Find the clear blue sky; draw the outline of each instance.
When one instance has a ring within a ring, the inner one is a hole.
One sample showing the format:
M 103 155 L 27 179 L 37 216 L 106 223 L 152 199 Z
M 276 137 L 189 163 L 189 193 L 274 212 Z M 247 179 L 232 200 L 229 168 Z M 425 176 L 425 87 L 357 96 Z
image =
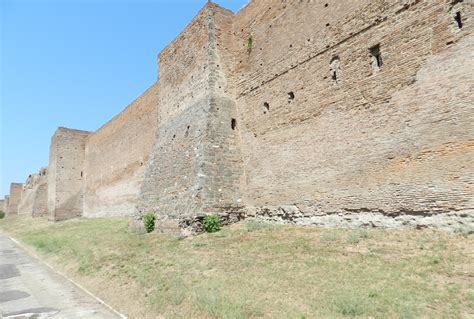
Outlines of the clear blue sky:
M 0 0 L 0 156 L 1 160 L 0 179 L 0 197 L 8 193 L 10 182 L 24 182 L 29 173 L 35 172 L 48 164 L 49 144 L 51 137 L 58 126 L 89 130 L 95 130 L 119 112 L 156 80 L 157 74 L 156 55 L 180 32 L 207 1 L 202 0 Z M 237 12 L 248 0 L 217 0 L 216 3 Z

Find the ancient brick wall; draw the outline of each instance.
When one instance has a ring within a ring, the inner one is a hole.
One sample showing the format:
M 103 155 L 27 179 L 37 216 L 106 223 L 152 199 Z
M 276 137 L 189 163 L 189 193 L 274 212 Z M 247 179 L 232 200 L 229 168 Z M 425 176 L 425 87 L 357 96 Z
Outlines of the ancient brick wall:
M 48 214 L 47 199 L 47 168 L 42 168 L 38 173 L 32 174 L 28 177 L 23 187 L 22 195 L 21 200 L 18 207 L 18 213 L 22 215 L 26 215 L 32 217 L 36 217 L 45 216 Z
M 241 170 L 236 128 L 232 128 L 232 120 L 237 118 L 235 102 L 229 92 L 231 87 L 220 69 L 228 67 L 222 63 L 219 57 L 229 55 L 230 49 L 223 47 L 229 44 L 233 13 L 213 4 L 208 3 L 177 38 L 159 55 L 159 76 L 158 83 L 160 90 L 158 113 L 159 128 L 156 137 L 151 159 L 147 168 L 141 194 L 139 206 L 140 211 L 154 210 L 159 216 L 174 218 L 196 214 L 238 204 L 240 200 L 239 181 Z
M 83 210 L 84 166 L 85 148 L 86 140 L 90 132 L 59 127 L 51 139 L 48 172 L 48 219 L 54 221 L 59 221 L 81 216 Z
M 255 215 L 276 221 L 330 225 L 367 225 L 396 226 L 419 223 L 442 224 L 473 222 L 474 148 L 473 110 L 474 100 L 474 5 L 471 1 L 425 0 L 405 0 L 294 1 L 254 0 L 236 14 L 209 2 L 179 35 L 158 56 L 158 80 L 125 110 L 94 133 L 59 128 L 52 140 L 47 188 L 50 219 L 60 220 L 78 216 L 130 215 L 135 212 L 154 211 L 161 219 L 183 220 L 210 212 Z
M 123 111 L 88 137 L 85 149 L 84 174 L 85 191 L 84 196 L 84 207 L 83 216 L 92 217 L 116 215 L 132 215 L 136 208 L 139 191 L 143 180 L 144 172 L 155 137 L 157 124 L 157 99 L 158 95 L 157 84 L 153 85 Z
M 32 215 L 34 196 L 33 184 L 33 180 L 37 179 L 38 175 L 36 174 L 30 174 L 25 182 L 23 187 L 21 199 L 18 208 L 18 214 L 21 215 L 25 215 L 30 216 Z
M 2 209 L 2 211 L 6 213 L 8 209 L 9 201 L 9 196 L 8 195 L 4 196 L 4 197 Z
M 245 204 L 252 207 L 291 206 L 300 213 L 309 215 L 348 212 L 379 212 L 385 214 L 409 214 L 462 212 L 473 211 L 473 137 L 474 74 L 473 6 L 471 2 L 441 1 L 254 1 L 235 16 L 234 31 L 239 43 L 235 71 L 228 75 L 236 77 L 236 92 L 246 180 Z M 461 12 L 463 24 L 461 29 L 455 18 L 457 12 Z M 246 43 L 251 36 L 253 47 L 247 50 Z M 377 49 L 381 56 L 373 56 Z
M 23 184 L 19 183 L 11 183 L 10 188 L 10 192 L 7 209 L 6 212 L 7 215 L 17 215 L 18 213 L 18 206 L 21 200 L 22 191 L 23 187 Z

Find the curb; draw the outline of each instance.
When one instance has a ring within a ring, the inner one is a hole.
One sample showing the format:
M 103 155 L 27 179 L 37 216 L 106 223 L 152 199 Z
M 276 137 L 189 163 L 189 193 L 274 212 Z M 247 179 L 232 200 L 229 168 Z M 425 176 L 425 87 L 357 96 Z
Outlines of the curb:
M 36 259 L 41 263 L 45 265 L 51 270 L 73 284 L 80 289 L 85 292 L 96 300 L 101 304 L 123 319 L 128 319 L 128 317 L 118 311 L 101 299 L 92 293 L 80 284 L 69 278 L 65 275 L 51 266 L 51 265 L 44 261 L 33 251 L 14 238 L 7 234 L 3 233 L 5 235 L 10 239 L 17 245 L 24 250 L 30 255 Z

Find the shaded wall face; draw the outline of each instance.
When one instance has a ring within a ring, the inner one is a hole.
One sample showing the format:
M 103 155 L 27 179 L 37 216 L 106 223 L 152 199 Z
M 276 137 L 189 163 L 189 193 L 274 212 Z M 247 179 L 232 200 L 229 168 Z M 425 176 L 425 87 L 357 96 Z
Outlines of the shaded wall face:
M 55 221 L 59 221 L 81 216 L 83 209 L 83 187 L 85 141 L 91 132 L 88 132 L 63 128 L 59 128 L 56 132 L 51 141 L 50 155 L 48 171 L 48 209 L 49 219 Z
M 7 212 L 6 210 L 7 215 L 14 215 L 18 214 L 18 206 L 21 200 L 22 191 L 23 187 L 23 184 L 19 183 L 12 183 L 10 187 L 10 194 L 8 203 Z
M 301 210 L 309 212 L 327 212 L 369 210 L 389 212 L 400 211 L 438 211 L 463 210 L 472 207 L 473 164 L 473 111 L 473 66 L 472 5 L 466 3 L 456 8 L 443 1 L 419 1 L 408 7 L 397 1 L 376 2 L 356 1 L 329 3 L 328 8 L 323 1 L 278 3 L 267 1 L 255 1 L 236 16 L 234 27 L 238 44 L 235 74 L 236 90 L 246 181 L 246 204 L 250 206 L 297 205 Z M 466 22 L 460 30 L 453 17 L 456 10 L 462 11 Z M 245 47 L 248 37 L 252 37 L 252 50 Z M 380 57 L 374 56 L 374 50 L 379 45 Z
M 207 125 L 206 117 L 209 107 L 209 76 L 211 68 L 209 55 L 212 49 L 208 42 L 209 38 L 207 26 L 210 18 L 207 10 L 203 9 L 198 14 L 178 37 L 165 48 L 159 55 L 159 73 L 158 84 L 159 88 L 158 129 L 150 161 L 145 173 L 145 180 L 141 188 L 139 210 L 144 211 L 153 210 L 163 215 L 176 215 L 199 211 L 201 206 L 202 188 L 199 182 L 200 165 L 203 152 L 202 140 L 204 139 Z
M 139 192 L 143 179 L 145 169 L 156 133 L 157 121 L 156 114 L 158 89 L 155 83 L 123 111 L 95 132 L 88 138 L 85 150 L 84 175 L 85 181 L 84 216 L 89 217 L 120 215 L 130 215 L 135 211 Z
M 213 211 L 222 206 L 236 205 L 240 196 L 235 184 L 238 159 L 231 164 L 228 158 L 234 158 L 238 150 L 235 143 L 236 131 L 231 126 L 232 118 L 236 118 L 235 102 L 230 97 L 231 86 L 220 70 L 231 67 L 230 63 L 219 56 L 228 54 L 232 50 L 228 47 L 223 54 L 219 48 L 231 32 L 232 12 L 208 3 L 179 36 L 159 55 L 159 103 L 158 112 L 159 126 L 150 162 L 147 168 L 140 198 L 139 211 L 153 210 L 161 216 L 174 218 L 188 216 L 207 211 Z
M 9 204 L 9 196 L 5 196 L 4 198 L 4 202 L 2 207 L 2 211 L 6 213 L 7 213 Z
M 48 211 L 47 204 L 47 169 L 43 169 L 37 174 L 31 174 L 25 183 L 23 188 L 21 200 L 19 204 L 18 213 L 24 215 L 35 217 L 43 216 L 47 215 Z

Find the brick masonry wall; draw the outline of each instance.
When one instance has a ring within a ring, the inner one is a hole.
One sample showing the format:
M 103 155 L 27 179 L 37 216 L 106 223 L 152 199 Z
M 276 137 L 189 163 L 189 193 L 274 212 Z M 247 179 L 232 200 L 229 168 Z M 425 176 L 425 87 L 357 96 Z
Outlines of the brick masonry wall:
M 229 34 L 232 23 L 233 13 L 209 2 L 177 38 L 159 56 L 160 73 L 158 83 L 160 90 L 158 113 L 159 126 L 151 159 L 146 171 L 139 204 L 139 212 L 154 211 L 160 216 L 174 219 L 206 212 L 219 210 L 239 204 L 241 195 L 239 189 L 241 166 L 236 130 L 231 127 L 232 119 L 237 117 L 235 102 L 230 94 L 232 88 L 221 70 L 232 66 L 225 64 L 221 57 L 229 55 L 230 49 L 223 46 L 229 45 Z
M 428 223 L 446 226 L 449 219 L 458 224 L 473 216 L 474 152 L 473 108 L 474 102 L 474 68 L 473 3 L 469 1 L 433 0 L 396 0 L 300 1 L 254 0 L 236 14 L 209 2 L 179 35 L 158 56 L 158 80 L 125 110 L 94 133 L 59 129 L 52 140 L 48 186 L 50 218 L 57 220 L 77 216 L 129 215 L 135 212 L 154 211 L 161 220 L 172 219 L 174 223 L 210 212 L 258 217 L 274 221 L 328 225 L 399 225 Z M 462 22 L 455 19 L 459 12 Z
M 2 209 L 3 212 L 7 213 L 9 202 L 9 196 L 7 195 L 5 196 L 4 197 Z
M 48 218 L 52 221 L 59 221 L 81 216 L 83 211 L 84 166 L 85 148 L 86 139 L 90 134 L 90 132 L 59 127 L 51 139 L 48 173 Z
M 311 215 L 347 212 L 379 212 L 385 214 L 406 214 L 472 212 L 473 204 L 474 131 L 472 126 L 474 101 L 473 86 L 473 6 L 471 2 L 458 3 L 453 6 L 451 1 L 300 1 L 254 1 L 235 16 L 234 31 L 239 43 L 235 69 L 228 74 L 234 76 L 246 180 L 245 203 L 248 207 L 271 207 L 275 211 L 285 205 L 293 207 L 300 213 Z M 379 68 L 374 65 L 369 49 L 379 43 L 383 65 Z M 453 16 L 459 10 L 463 15 L 463 29 L 458 28 Z M 337 80 L 333 78 L 331 63 L 338 60 Z M 253 47 L 250 53 L 245 44 L 251 36 Z
M 135 211 L 140 187 L 143 181 L 144 172 L 156 133 L 157 123 L 157 99 L 158 95 L 157 84 L 153 85 L 123 111 L 95 132 L 88 137 L 85 149 L 84 176 L 85 189 L 84 198 L 84 207 L 83 216 L 88 217 L 131 215 Z
M 38 176 L 37 174 L 30 174 L 25 183 L 23 187 L 21 199 L 18 208 L 18 214 L 21 215 L 25 215 L 30 216 L 32 215 L 34 196 L 35 191 L 33 188 L 33 180 L 37 180 Z
M 23 187 L 22 193 L 21 200 L 18 207 L 18 213 L 21 215 L 26 215 L 32 217 L 36 217 L 45 216 L 48 214 L 47 201 L 47 168 L 43 168 L 37 173 L 33 174 L 29 175 L 29 176 Z
M 19 183 L 11 183 L 10 188 L 10 192 L 8 204 L 6 212 L 7 215 L 17 215 L 18 213 L 18 206 L 21 200 L 22 191 L 23 187 L 23 184 Z

